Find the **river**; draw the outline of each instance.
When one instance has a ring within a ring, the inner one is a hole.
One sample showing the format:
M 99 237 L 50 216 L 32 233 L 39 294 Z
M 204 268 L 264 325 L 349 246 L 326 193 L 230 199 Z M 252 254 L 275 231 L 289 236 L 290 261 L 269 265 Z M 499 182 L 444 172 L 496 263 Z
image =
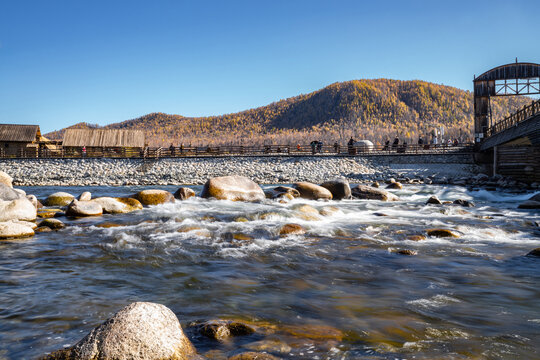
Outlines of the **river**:
M 321 202 L 296 199 L 291 202 L 238 203 L 195 199 L 151 207 L 129 214 L 77 219 L 60 218 L 69 226 L 57 232 L 38 233 L 32 239 L 0 241 L 0 359 L 32 359 L 77 342 L 91 329 L 132 301 L 149 301 L 164 304 L 175 312 L 199 353 L 213 360 L 248 349 L 260 350 L 264 343 L 271 353 L 285 359 L 540 359 L 540 259 L 523 255 L 540 245 L 540 212 L 517 209 L 517 205 L 534 193 L 491 192 L 456 186 L 406 185 L 395 192 L 402 200 L 395 202 L 356 200 Z M 196 333 L 189 323 L 213 319 L 237 319 L 258 329 L 255 333 L 223 342 L 208 339 Z M 58 190 L 77 195 L 88 189 L 95 196 L 120 196 L 132 194 L 143 187 L 27 187 L 22 189 L 41 198 Z M 442 200 L 466 199 L 477 204 L 472 208 L 425 205 L 426 199 L 435 194 Z M 451 229 L 459 238 L 407 239 L 414 235 L 425 235 L 429 228 Z M 289 222 L 304 226 L 306 234 L 279 236 L 280 228 Z M 299 211 L 300 204 L 308 204 L 325 214 L 319 215 Z M 401 255 L 400 250 L 416 251 L 416 255 Z M 172 192 L 176 187 L 161 186 Z

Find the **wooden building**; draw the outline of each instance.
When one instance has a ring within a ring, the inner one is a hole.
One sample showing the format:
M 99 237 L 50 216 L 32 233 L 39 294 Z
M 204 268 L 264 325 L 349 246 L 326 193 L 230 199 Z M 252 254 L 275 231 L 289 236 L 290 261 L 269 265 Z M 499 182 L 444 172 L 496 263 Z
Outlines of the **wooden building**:
M 76 156 L 139 156 L 141 151 L 145 146 L 145 136 L 142 130 L 95 129 L 94 129 L 67 129 L 64 134 L 62 145 L 65 154 Z
M 39 148 L 39 143 L 42 139 L 40 129 L 38 125 L 1 124 L 0 125 L 0 157 L 31 157 L 36 156 Z

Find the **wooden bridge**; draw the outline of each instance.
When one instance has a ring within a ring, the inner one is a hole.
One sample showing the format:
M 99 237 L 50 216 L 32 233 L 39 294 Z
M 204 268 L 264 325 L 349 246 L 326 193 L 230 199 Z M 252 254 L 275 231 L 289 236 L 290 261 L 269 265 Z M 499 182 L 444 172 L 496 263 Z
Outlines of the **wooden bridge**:
M 490 98 L 494 96 L 530 95 L 540 94 L 540 64 L 515 62 L 492 69 L 474 79 L 475 142 L 479 160 L 490 164 L 494 174 L 499 174 L 530 182 L 540 182 L 540 100 L 536 100 L 497 123 L 493 123 L 490 102 Z

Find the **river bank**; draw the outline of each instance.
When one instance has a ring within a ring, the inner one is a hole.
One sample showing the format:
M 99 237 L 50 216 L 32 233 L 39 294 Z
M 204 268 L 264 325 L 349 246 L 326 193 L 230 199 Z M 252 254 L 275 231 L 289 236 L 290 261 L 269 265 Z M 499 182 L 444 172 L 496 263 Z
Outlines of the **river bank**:
M 0 161 L 0 169 L 11 175 L 16 186 L 115 186 L 204 184 L 208 178 L 229 175 L 242 175 L 262 184 L 290 183 L 298 181 L 306 181 L 318 183 L 340 176 L 352 182 L 382 181 L 392 177 L 431 183 L 464 183 L 478 174 L 481 170 L 473 163 L 470 155 L 442 155 L 412 156 L 381 156 L 359 157 L 323 156 L 289 157 L 282 156 L 268 157 L 172 158 L 166 158 L 155 160 L 127 159 L 5 159 Z

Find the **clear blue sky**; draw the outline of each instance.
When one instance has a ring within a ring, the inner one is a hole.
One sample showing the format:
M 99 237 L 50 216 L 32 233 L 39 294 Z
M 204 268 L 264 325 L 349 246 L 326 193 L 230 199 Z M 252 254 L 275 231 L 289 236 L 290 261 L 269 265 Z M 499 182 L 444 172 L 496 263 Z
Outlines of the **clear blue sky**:
M 130 119 L 152 112 L 163 112 L 188 116 L 200 116 L 236 112 L 318 89 L 334 82 L 365 78 L 420 79 L 471 90 L 473 75 L 514 60 L 540 62 L 540 1 L 433 1 L 294 1 L 233 1 L 166 1 L 0 0 L 0 123 L 40 124 L 43 133 L 81 122 L 104 124 Z

